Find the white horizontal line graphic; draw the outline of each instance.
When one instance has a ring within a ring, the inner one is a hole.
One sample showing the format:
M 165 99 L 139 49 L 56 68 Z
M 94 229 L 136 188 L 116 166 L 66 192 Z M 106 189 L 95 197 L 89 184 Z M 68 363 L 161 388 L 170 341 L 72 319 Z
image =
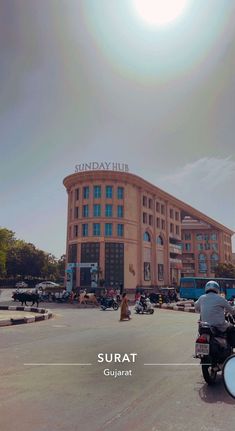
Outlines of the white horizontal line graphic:
M 145 363 L 144 366 L 199 366 L 202 364 L 198 363 Z M 206 365 L 212 365 L 210 364 L 203 364 Z
M 89 363 L 24 363 L 25 366 L 90 366 L 93 364 Z

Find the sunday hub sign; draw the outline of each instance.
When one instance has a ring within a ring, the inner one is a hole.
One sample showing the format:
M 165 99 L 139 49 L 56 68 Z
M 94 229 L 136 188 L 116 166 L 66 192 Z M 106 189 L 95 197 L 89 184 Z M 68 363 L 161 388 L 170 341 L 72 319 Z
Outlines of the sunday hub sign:
M 116 162 L 91 162 L 87 163 L 75 164 L 75 173 L 80 172 L 94 170 L 107 170 L 125 172 L 129 172 L 129 168 L 128 164 Z

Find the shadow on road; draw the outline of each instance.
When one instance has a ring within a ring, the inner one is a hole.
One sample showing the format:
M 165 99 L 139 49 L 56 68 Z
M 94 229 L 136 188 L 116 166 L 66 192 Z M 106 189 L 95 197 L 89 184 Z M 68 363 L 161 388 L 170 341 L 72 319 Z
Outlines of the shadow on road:
M 199 390 L 199 395 L 202 401 L 213 404 L 218 403 L 222 403 L 234 405 L 235 403 L 235 399 L 232 398 L 226 391 L 224 387 L 222 376 L 217 376 L 217 380 L 215 384 L 216 385 L 208 386 L 205 382 L 203 385 Z

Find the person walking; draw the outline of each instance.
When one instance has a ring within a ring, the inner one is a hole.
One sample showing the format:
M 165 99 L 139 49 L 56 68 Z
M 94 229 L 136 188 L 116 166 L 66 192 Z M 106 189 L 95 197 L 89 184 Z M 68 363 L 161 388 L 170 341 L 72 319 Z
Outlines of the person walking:
M 130 320 L 130 310 L 129 310 L 127 294 L 125 293 L 123 293 L 122 297 L 121 308 L 120 321 L 126 320 Z

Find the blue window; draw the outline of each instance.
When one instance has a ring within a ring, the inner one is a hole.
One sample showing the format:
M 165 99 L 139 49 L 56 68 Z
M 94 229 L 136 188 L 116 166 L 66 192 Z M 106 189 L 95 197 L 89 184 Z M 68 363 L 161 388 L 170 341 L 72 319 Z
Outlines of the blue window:
M 122 187 L 118 187 L 117 190 L 117 198 L 119 199 L 123 199 L 124 195 L 124 188 Z
M 94 198 L 101 198 L 101 186 L 97 185 L 95 186 L 94 187 Z
M 160 234 L 157 238 L 156 242 L 158 243 L 156 244 L 163 246 L 164 242 L 163 243 L 163 239 L 161 235 Z M 150 239 L 149 240 L 150 242 Z
M 122 218 L 123 216 L 123 206 L 122 205 L 118 205 L 117 208 L 117 216 L 118 218 Z
M 83 197 L 84 199 L 88 199 L 89 197 L 89 188 L 90 187 L 87 186 L 83 187 Z
M 124 225 L 122 224 L 117 224 L 117 236 L 123 237 L 124 235 Z
M 89 206 L 87 205 L 83 205 L 83 217 L 89 217 Z
M 100 223 L 94 223 L 93 226 L 93 236 L 100 236 Z
M 83 237 L 88 236 L 88 224 L 86 223 L 87 224 L 82 224 L 82 233 Z
M 207 272 L 207 268 L 206 257 L 205 255 L 201 253 L 200 255 L 199 253 L 198 259 L 199 263 L 198 261 L 199 265 L 199 272 L 202 273 Z
M 105 236 L 112 236 L 112 224 L 110 223 L 105 223 Z
M 108 217 L 112 217 L 112 205 L 110 204 L 106 204 L 105 209 L 105 216 Z
M 99 204 L 94 204 L 93 207 L 93 213 L 94 217 L 100 217 L 101 215 L 101 205 Z
M 150 236 L 148 232 L 145 232 L 144 235 L 143 239 L 144 237 L 144 241 L 151 242 L 151 240 Z
M 106 198 L 112 198 L 113 194 L 113 187 L 111 186 L 106 186 Z

